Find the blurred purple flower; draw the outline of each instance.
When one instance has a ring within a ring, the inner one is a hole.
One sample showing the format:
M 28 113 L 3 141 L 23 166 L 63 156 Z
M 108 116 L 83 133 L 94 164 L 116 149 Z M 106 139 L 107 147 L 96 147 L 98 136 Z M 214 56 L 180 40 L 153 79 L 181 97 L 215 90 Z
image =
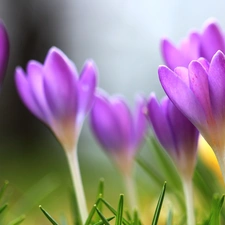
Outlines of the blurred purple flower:
M 141 97 L 137 99 L 136 109 L 134 114 L 132 114 L 128 107 L 126 103 L 122 98 L 118 97 L 113 97 L 111 98 L 107 97 L 103 94 L 98 93 L 96 96 L 95 102 L 90 115 L 90 124 L 94 135 L 105 151 L 111 156 L 118 166 L 122 172 L 126 173 L 130 173 L 134 156 L 143 141 L 146 130 L 146 119 L 144 113 L 145 105 L 145 101 Z
M 179 173 L 184 177 L 191 179 L 192 177 L 196 162 L 196 156 L 198 139 L 199 133 L 195 127 L 174 105 L 166 96 L 160 103 L 156 99 L 155 95 L 151 95 L 147 105 L 148 110 L 147 114 L 155 134 L 160 143 L 170 156 L 175 164 L 177 168 Z
M 6 70 L 9 57 L 9 40 L 7 32 L 4 24 L 3 21 L 0 20 L 0 89 L 1 91 L 2 82 L 3 84 L 4 77 Z
M 28 62 L 26 75 L 22 68 L 18 67 L 15 72 L 16 78 L 16 85 L 20 96 L 24 103 L 32 113 L 50 127 L 60 142 L 63 146 L 65 150 L 70 151 L 76 146 L 77 141 L 84 118 L 91 106 L 93 101 L 96 84 L 96 69 L 94 64 L 91 60 L 86 62 L 79 78 L 76 68 L 72 61 L 60 50 L 53 46 L 49 51 L 43 65 L 36 61 L 32 60 Z
M 178 67 L 173 71 L 165 66 L 159 66 L 159 77 L 162 85 L 166 93 L 171 100 L 181 111 L 198 129 L 205 139 L 213 149 L 220 164 L 221 169 L 225 179 L 225 111 L 225 55 L 219 50 L 213 57 L 210 65 L 205 59 L 201 58 L 193 61 L 189 64 L 188 69 L 183 67 Z
M 171 43 L 168 39 L 162 39 L 161 44 L 161 50 L 162 56 L 166 64 L 170 69 L 174 70 L 178 66 L 183 66 L 187 67 L 190 62 L 201 57 L 206 58 L 210 62 L 214 54 L 219 50 L 225 52 L 225 39 L 224 35 L 215 19 L 209 19 L 204 24 L 202 33 L 194 31 L 190 32 L 187 38 L 181 41 L 180 45 L 177 47 Z

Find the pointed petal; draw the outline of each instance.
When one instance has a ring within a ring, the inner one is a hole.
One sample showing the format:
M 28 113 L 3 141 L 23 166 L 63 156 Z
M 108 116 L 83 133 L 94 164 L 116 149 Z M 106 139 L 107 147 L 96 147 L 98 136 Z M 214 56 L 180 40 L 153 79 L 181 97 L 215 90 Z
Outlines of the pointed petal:
M 27 75 L 27 80 L 29 83 L 32 95 L 33 95 L 33 99 L 35 102 L 37 106 L 44 116 L 45 120 L 45 122 L 50 121 L 51 114 L 50 113 L 50 112 L 44 91 L 44 74 L 43 67 L 39 62 L 32 60 L 28 62 L 27 68 L 27 72 L 28 76 Z
M 24 103 L 33 114 L 37 117 L 44 122 L 45 122 L 45 116 L 44 116 L 42 111 L 36 103 L 36 102 L 33 97 L 32 91 L 30 85 L 22 68 L 18 67 L 15 71 L 15 80 L 17 89 L 19 94 L 21 98 Z
M 214 55 L 212 59 L 209 71 L 209 78 L 208 76 L 209 82 L 210 93 L 212 108 L 215 118 L 221 118 L 221 119 L 225 118 L 225 107 L 224 109 L 225 101 L 225 57 L 223 53 L 219 51 Z
M 82 71 L 81 74 L 78 85 L 79 91 L 79 103 L 78 116 L 79 118 L 77 119 L 78 123 L 82 122 L 84 118 L 84 117 L 91 107 L 93 103 L 94 95 L 95 90 L 97 81 L 97 69 L 94 62 L 90 60 L 86 62 Z
M 44 74 L 45 72 L 44 81 L 44 85 L 45 95 L 52 114 L 54 115 L 55 119 L 65 118 L 70 117 L 75 117 L 77 108 L 78 101 L 77 96 L 77 76 L 76 72 L 72 66 L 72 62 L 68 59 L 66 55 L 56 48 L 51 48 L 46 58 L 44 65 Z
M 133 139 L 132 141 L 134 131 L 134 127 L 132 126 L 132 122 L 133 122 L 131 113 L 128 107 L 126 102 L 120 97 L 116 96 L 118 97 L 115 97 L 110 100 L 112 109 L 115 117 L 117 121 L 117 124 L 121 140 L 121 146 L 122 146 L 121 150 L 127 151 L 133 147 L 132 144 Z
M 223 34 L 218 25 L 215 21 L 206 24 L 202 34 L 201 37 L 201 55 L 205 58 L 210 62 L 213 56 L 217 51 L 218 50 L 225 51 L 225 44 Z
M 136 106 L 133 118 L 134 130 L 133 140 L 135 140 L 134 143 L 134 149 L 138 149 L 143 141 L 146 133 L 147 128 L 146 111 L 146 101 L 143 97 L 139 96 L 138 95 L 136 102 Z
M 118 126 L 117 120 L 114 115 L 114 113 L 110 104 L 106 98 L 102 96 L 98 95 L 97 95 L 95 99 L 95 102 L 91 111 L 90 116 L 90 124 L 94 135 L 103 148 L 104 149 L 110 153 L 114 155 L 115 151 L 120 150 L 122 145 L 121 142 L 122 137 L 120 136 L 120 132 Z
M 169 40 L 165 39 L 164 38 L 161 42 L 161 52 L 164 60 L 167 66 L 173 70 L 175 67 L 180 66 L 187 66 L 188 62 L 186 62 L 186 61 L 179 49 L 176 48 Z
M 153 129 L 158 139 L 161 144 L 168 152 L 168 153 L 173 155 L 175 154 L 174 152 L 176 149 L 174 139 L 171 128 L 168 122 L 167 115 L 166 117 L 166 112 L 163 108 L 158 102 L 155 96 L 153 95 L 152 95 L 149 100 L 148 103 L 147 108 L 148 106 L 148 115 L 150 119 Z
M 206 116 L 200 103 L 190 88 L 172 71 L 168 68 L 164 66 L 160 66 L 158 71 L 160 80 L 161 83 L 163 88 L 170 99 L 187 118 L 191 120 L 192 123 L 199 126 L 202 124 L 206 123 Z
M 7 65 L 9 56 L 9 40 L 7 32 L 3 22 L 0 19 L 0 88 L 3 81 Z
M 210 103 L 209 88 L 208 75 L 202 65 L 197 61 L 193 61 L 189 64 L 188 71 L 189 71 L 190 87 L 195 96 L 198 100 L 204 111 L 208 121 L 212 120 L 211 101 Z

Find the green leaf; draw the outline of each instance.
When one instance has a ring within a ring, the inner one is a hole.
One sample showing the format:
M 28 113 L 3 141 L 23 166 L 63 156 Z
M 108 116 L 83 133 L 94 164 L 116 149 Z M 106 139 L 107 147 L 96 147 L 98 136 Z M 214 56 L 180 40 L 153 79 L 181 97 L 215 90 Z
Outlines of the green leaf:
M 95 212 L 96 212 L 96 206 L 97 208 L 100 202 L 101 197 L 100 195 L 99 199 L 97 199 L 96 203 L 94 205 L 91 210 L 85 223 L 85 225 L 87 225 L 91 224 L 91 222 Z
M 7 202 L 5 205 L 4 203 L 4 205 L 0 207 L 0 215 L 8 206 Z
M 164 198 L 165 193 L 166 189 L 166 182 L 165 182 L 162 189 L 158 202 L 156 208 L 153 219 L 152 224 L 153 225 L 157 225 L 159 216 L 160 214 L 161 209 Z
M 39 207 L 44 214 L 50 222 L 54 225 L 58 225 L 58 224 L 50 215 L 46 210 L 41 207 L 43 206 L 39 206 Z
M 124 199 L 124 195 L 121 194 L 120 197 L 118 205 L 117 215 L 116 217 L 116 221 L 115 225 L 120 225 L 122 224 L 123 216 L 123 209 Z
M 105 223 L 102 221 L 100 221 L 94 224 L 95 225 L 103 225 Z M 115 217 L 116 216 L 111 216 L 113 217 L 107 218 L 107 220 L 108 222 L 114 219 Z
M 139 225 L 139 218 L 137 210 L 134 210 L 134 215 L 133 219 L 134 217 L 133 221 L 133 225 Z
M 208 224 L 211 225 L 220 225 L 220 213 L 223 205 L 224 199 L 224 194 L 220 199 L 218 196 L 214 196 L 214 199 L 210 217 L 209 222 Z
M 99 210 L 95 204 L 95 208 L 97 212 L 103 223 L 103 224 L 108 225 L 110 225 L 108 221 Z
M 22 223 L 25 219 L 25 216 L 23 215 L 19 217 L 9 223 L 8 225 L 18 225 Z
M 116 211 L 108 202 L 103 199 L 100 199 L 111 212 L 116 216 L 117 216 L 117 212 Z M 123 224 L 127 225 L 131 225 L 130 224 L 127 220 L 123 218 Z
M 1 200 L 4 193 L 9 183 L 8 181 L 5 181 L 3 185 L 0 190 L 0 200 Z

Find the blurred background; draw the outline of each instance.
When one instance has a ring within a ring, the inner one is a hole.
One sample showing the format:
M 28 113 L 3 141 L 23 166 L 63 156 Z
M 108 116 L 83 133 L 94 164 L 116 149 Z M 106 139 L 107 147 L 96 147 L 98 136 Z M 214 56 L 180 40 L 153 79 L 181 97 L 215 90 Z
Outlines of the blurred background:
M 11 46 L 9 63 L 3 89 L 0 96 L 0 185 L 6 179 L 10 181 L 11 214 L 19 215 L 23 213 L 27 214 L 27 220 L 22 224 L 49 224 L 39 210 L 37 205 L 42 204 L 47 210 L 57 217 L 62 213 L 68 211 L 70 206 L 68 190 L 71 184 L 68 168 L 63 150 L 50 131 L 25 108 L 18 97 L 14 82 L 14 68 L 19 65 L 25 68 L 28 60 L 33 59 L 43 62 L 48 50 L 52 46 L 57 46 L 74 62 L 80 72 L 86 59 L 91 58 L 97 63 L 99 74 L 99 86 L 111 94 L 123 94 L 132 108 L 136 94 L 141 93 L 147 97 L 151 92 L 155 92 L 161 98 L 164 94 L 158 81 L 157 70 L 159 64 L 163 64 L 160 53 L 159 44 L 162 37 L 169 37 L 174 43 L 178 43 L 193 28 L 201 30 L 204 21 L 210 17 L 217 18 L 222 28 L 225 28 L 225 1 L 221 0 L 212 1 L 194 0 L 185 1 L 173 0 L 93 0 L 0 0 L 0 16 L 4 21 L 8 30 Z M 87 119 L 81 134 L 79 144 L 79 156 L 85 189 L 90 208 L 94 202 L 99 178 L 104 176 L 106 188 L 106 198 L 113 203 L 118 199 L 120 193 L 124 191 L 119 173 L 95 141 L 89 129 Z M 136 178 L 140 180 L 143 187 L 141 194 L 148 194 L 151 183 L 142 171 Z M 110 190 L 113 185 L 114 189 Z

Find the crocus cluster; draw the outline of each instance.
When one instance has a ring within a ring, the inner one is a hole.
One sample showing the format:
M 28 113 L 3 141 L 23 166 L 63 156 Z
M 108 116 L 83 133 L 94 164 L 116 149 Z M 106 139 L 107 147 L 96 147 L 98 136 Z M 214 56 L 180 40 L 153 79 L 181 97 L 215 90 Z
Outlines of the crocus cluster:
M 6 72 L 6 68 L 8 63 L 9 55 L 9 40 L 8 35 L 4 24 L 0 19 L 0 91 L 1 89 L 4 78 L 5 72 Z
M 167 66 L 173 70 L 178 66 L 183 66 L 187 67 L 189 63 L 193 60 L 197 60 L 198 58 L 203 57 L 210 62 L 213 56 L 217 50 L 225 51 L 225 37 L 216 20 L 214 19 L 210 19 L 205 22 L 202 32 L 195 31 L 191 31 L 188 36 L 182 40 L 179 46 L 175 46 L 170 40 L 166 38 L 162 39 L 161 44 L 161 48 L 162 56 Z

